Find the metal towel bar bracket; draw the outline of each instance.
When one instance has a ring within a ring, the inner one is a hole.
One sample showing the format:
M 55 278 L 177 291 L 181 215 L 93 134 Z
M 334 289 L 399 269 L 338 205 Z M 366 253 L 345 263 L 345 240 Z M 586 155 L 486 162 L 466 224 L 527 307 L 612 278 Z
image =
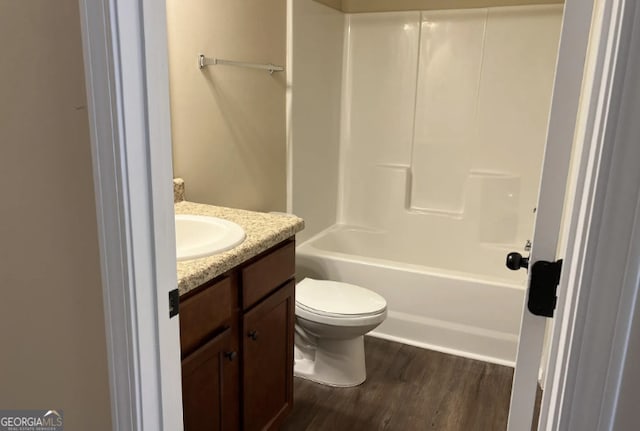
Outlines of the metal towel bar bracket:
M 272 64 L 263 64 L 242 62 L 236 61 L 226 60 L 215 58 L 208 58 L 204 55 L 200 54 L 198 57 L 198 65 L 200 69 L 202 69 L 207 66 L 216 65 L 225 65 L 249 68 L 267 70 L 271 75 L 274 72 L 281 72 L 285 70 L 284 67 Z

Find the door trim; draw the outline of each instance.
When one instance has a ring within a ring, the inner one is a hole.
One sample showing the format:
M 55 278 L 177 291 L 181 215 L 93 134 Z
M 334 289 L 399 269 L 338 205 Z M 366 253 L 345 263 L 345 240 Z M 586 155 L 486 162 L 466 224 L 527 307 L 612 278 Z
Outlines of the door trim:
M 635 2 L 608 0 L 597 3 L 582 103 L 580 122 L 576 140 L 582 147 L 580 162 L 575 166 L 576 192 L 567 239 L 567 270 L 562 277 L 559 292 L 558 315 L 554 327 L 547 382 L 542 404 L 540 430 L 614 429 L 614 421 L 632 320 L 640 312 L 637 308 L 640 267 L 640 180 L 637 167 L 630 169 L 630 162 L 640 160 L 640 148 L 637 144 L 640 127 L 632 112 L 640 110 L 640 95 L 637 91 L 637 81 L 640 77 L 640 9 Z

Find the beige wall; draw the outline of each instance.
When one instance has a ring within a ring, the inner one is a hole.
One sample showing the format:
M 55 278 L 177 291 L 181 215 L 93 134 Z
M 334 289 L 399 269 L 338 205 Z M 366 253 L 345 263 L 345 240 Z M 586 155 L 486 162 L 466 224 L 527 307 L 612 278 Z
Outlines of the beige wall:
M 343 0 L 312 0 L 338 10 L 342 10 Z
M 414 10 L 433 10 L 456 9 L 477 8 L 539 4 L 547 4 L 564 3 L 564 0 L 347 0 L 346 0 L 315 0 L 331 7 L 350 13 L 393 11 Z
M 2 199 L 0 203 L 0 286 L 2 290 L 0 336 L 0 409 L 63 409 L 67 430 L 111 430 L 105 336 L 89 137 L 84 84 L 78 0 L 0 0 L 0 154 L 0 182 L 2 186 Z
M 187 200 L 254 210 L 286 210 L 286 191 L 285 74 L 227 66 L 211 66 L 201 71 L 196 64 L 198 53 L 229 60 L 286 65 L 286 0 L 193 0 L 186 2 L 179 0 L 167 0 L 174 174 L 185 179 Z
M 305 219 L 305 230 L 297 235 L 300 242 L 336 223 L 338 195 L 340 130 L 343 45 L 345 22 L 344 14 L 310 0 L 295 0 L 293 6 L 293 51 L 292 120 L 291 130 L 293 163 L 292 170 L 293 193 L 292 200 L 294 213 Z

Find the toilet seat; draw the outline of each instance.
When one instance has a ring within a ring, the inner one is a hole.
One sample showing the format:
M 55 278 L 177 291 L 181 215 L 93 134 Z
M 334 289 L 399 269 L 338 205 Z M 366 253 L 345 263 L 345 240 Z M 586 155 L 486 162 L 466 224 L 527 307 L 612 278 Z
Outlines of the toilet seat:
M 359 327 L 379 324 L 385 320 L 387 313 L 386 309 L 379 313 L 370 315 L 340 316 L 325 315 L 311 312 L 297 304 L 296 303 L 295 312 L 297 318 L 331 326 L 346 327 Z
M 314 322 L 337 326 L 354 326 L 380 323 L 386 316 L 386 300 L 376 293 L 362 287 L 347 283 L 324 280 L 317 280 L 306 278 L 296 285 L 296 308 L 295 312 L 298 317 Z

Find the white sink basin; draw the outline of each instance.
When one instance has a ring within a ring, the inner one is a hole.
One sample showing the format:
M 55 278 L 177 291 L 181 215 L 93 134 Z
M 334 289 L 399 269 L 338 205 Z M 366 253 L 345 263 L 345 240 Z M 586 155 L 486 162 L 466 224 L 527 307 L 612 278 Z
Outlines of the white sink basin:
M 214 217 L 194 215 L 187 215 L 179 214 L 175 216 L 177 260 L 180 261 L 199 258 L 226 251 L 238 245 L 243 242 L 246 236 L 244 229 L 236 223 L 227 220 Z

